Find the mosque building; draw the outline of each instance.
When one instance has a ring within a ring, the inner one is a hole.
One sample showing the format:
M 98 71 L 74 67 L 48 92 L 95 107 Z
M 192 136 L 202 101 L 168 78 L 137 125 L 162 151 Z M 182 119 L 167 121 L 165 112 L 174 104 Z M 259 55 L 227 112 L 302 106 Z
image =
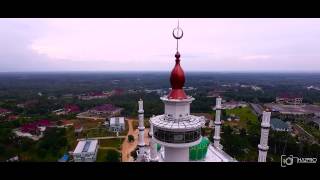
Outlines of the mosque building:
M 217 97 L 216 100 L 213 142 L 210 142 L 208 138 L 201 135 L 201 128 L 205 126 L 205 117 L 199 116 L 191 115 L 190 106 L 194 98 L 186 94 L 183 88 L 185 81 L 185 75 L 180 63 L 181 59 L 180 58 L 181 56 L 178 50 L 178 40 L 182 38 L 183 32 L 178 23 L 178 27 L 174 29 L 173 34 L 174 38 L 177 39 L 177 51 L 175 55 L 175 64 L 170 77 L 171 90 L 168 95 L 160 97 L 161 100 L 164 104 L 164 114 L 160 115 L 152 116 L 149 121 L 150 123 L 150 129 L 149 134 L 151 138 L 149 145 L 146 145 L 144 141 L 144 115 L 143 102 L 140 98 L 139 103 L 139 126 L 138 128 L 139 132 L 137 156 L 136 162 L 236 162 L 238 161 L 223 151 L 223 147 L 220 143 L 221 123 L 220 119 L 222 106 L 221 108 L 222 97 Z M 259 162 L 265 162 L 268 148 L 267 143 L 270 124 L 270 112 L 263 112 L 262 122 L 261 139 L 259 146 Z

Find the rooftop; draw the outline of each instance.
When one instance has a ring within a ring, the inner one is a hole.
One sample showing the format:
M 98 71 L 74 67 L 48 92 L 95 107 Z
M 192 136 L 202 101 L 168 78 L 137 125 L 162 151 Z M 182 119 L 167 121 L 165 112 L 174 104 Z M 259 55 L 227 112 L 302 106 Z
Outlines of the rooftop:
M 113 125 L 124 124 L 124 119 L 126 118 L 122 117 L 114 117 L 110 118 L 110 125 Z
M 268 103 L 264 105 L 273 111 L 277 111 L 283 114 L 309 114 L 316 113 L 320 112 L 320 106 L 316 105 L 288 105 L 278 104 Z
M 74 112 L 79 112 L 80 110 L 80 108 L 76 105 L 72 104 L 68 104 L 64 106 L 64 109 L 65 111 L 73 113 Z
M 47 127 L 51 125 L 52 124 L 49 120 L 45 119 L 41 119 L 43 120 L 38 120 L 38 121 L 22 125 L 20 128 L 21 131 L 25 133 L 29 133 L 37 130 L 38 127 Z
M 99 140 L 82 140 L 78 142 L 77 146 L 74 151 L 73 153 L 80 153 L 87 152 L 91 153 L 95 152 L 97 147 L 98 141 Z
M 149 119 L 151 120 L 153 125 L 161 128 L 176 129 L 193 129 L 198 128 L 203 126 L 205 122 L 205 118 L 192 115 L 190 115 L 189 114 L 188 119 L 177 121 L 165 119 L 165 115 L 159 115 L 151 118 Z
M 0 108 L 0 113 L 7 113 L 12 112 L 8 110 L 3 108 Z
M 271 127 L 273 129 L 278 129 L 276 128 L 281 129 L 288 129 L 288 127 L 289 127 L 287 123 L 286 123 L 280 119 L 276 118 L 272 118 L 270 121 Z

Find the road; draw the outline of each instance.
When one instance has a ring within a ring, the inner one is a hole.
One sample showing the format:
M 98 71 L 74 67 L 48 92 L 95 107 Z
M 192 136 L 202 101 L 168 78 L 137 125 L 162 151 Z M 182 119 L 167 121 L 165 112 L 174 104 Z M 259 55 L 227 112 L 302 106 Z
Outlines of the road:
M 126 136 L 109 136 L 107 137 L 100 137 L 86 138 L 82 138 L 76 140 L 78 141 L 83 140 L 94 139 L 98 139 L 96 140 L 103 139 L 107 139 L 122 138 L 126 138 Z
M 310 137 L 313 138 L 315 138 L 313 136 L 306 131 L 300 126 L 297 124 L 295 124 L 296 126 L 297 127 Z
M 122 147 L 121 152 L 122 150 L 122 162 L 132 162 L 133 160 L 133 158 L 130 153 L 137 147 L 138 141 L 138 129 L 133 129 L 133 125 L 132 122 L 138 120 L 132 119 L 127 119 L 129 128 L 128 133 L 121 147 Z M 146 145 L 149 145 L 149 139 L 148 135 L 149 129 L 147 128 L 146 127 L 144 135 L 145 137 L 145 141 Z M 134 136 L 134 140 L 133 142 L 129 142 L 128 139 L 128 135 L 132 135 Z

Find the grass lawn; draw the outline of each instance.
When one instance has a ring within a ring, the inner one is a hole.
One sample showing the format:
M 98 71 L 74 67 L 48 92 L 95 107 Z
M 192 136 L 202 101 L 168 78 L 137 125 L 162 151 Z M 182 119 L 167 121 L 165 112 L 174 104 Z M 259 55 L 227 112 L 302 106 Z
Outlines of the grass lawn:
M 320 133 L 319 129 L 307 124 L 303 123 L 298 123 L 302 128 L 317 139 L 317 141 L 320 141 Z
M 112 139 L 100 139 L 99 142 L 100 147 L 113 147 L 119 149 L 125 138 L 114 138 Z
M 254 123 L 258 123 L 258 118 L 252 111 L 249 107 L 245 107 L 243 108 L 238 108 L 227 110 L 226 109 L 226 114 L 229 115 L 233 114 L 240 117 L 240 121 L 238 122 L 231 122 L 225 121 L 226 124 L 235 125 L 236 125 L 240 128 L 247 128 L 247 122 L 250 121 L 254 124 Z
M 108 162 L 106 158 L 108 153 L 112 152 L 110 151 L 114 151 L 116 150 L 108 149 L 99 149 L 98 152 L 96 162 Z
M 77 141 L 76 136 L 74 130 L 74 128 L 67 128 L 66 131 L 66 136 L 69 148 L 71 148 L 68 150 L 72 150 L 75 149 L 76 145 L 77 145 Z
M 106 161 L 105 158 L 106 160 L 106 155 L 108 150 L 106 149 L 98 149 L 98 152 L 96 162 L 105 162 Z

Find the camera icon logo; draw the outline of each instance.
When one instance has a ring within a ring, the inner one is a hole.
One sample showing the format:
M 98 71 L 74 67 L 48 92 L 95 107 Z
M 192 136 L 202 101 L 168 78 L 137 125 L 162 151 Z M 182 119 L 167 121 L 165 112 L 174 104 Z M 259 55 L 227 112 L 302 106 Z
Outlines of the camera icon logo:
M 281 155 L 281 167 L 285 167 L 288 166 L 293 165 L 294 161 L 294 159 L 293 155 L 288 156 L 284 155 Z

